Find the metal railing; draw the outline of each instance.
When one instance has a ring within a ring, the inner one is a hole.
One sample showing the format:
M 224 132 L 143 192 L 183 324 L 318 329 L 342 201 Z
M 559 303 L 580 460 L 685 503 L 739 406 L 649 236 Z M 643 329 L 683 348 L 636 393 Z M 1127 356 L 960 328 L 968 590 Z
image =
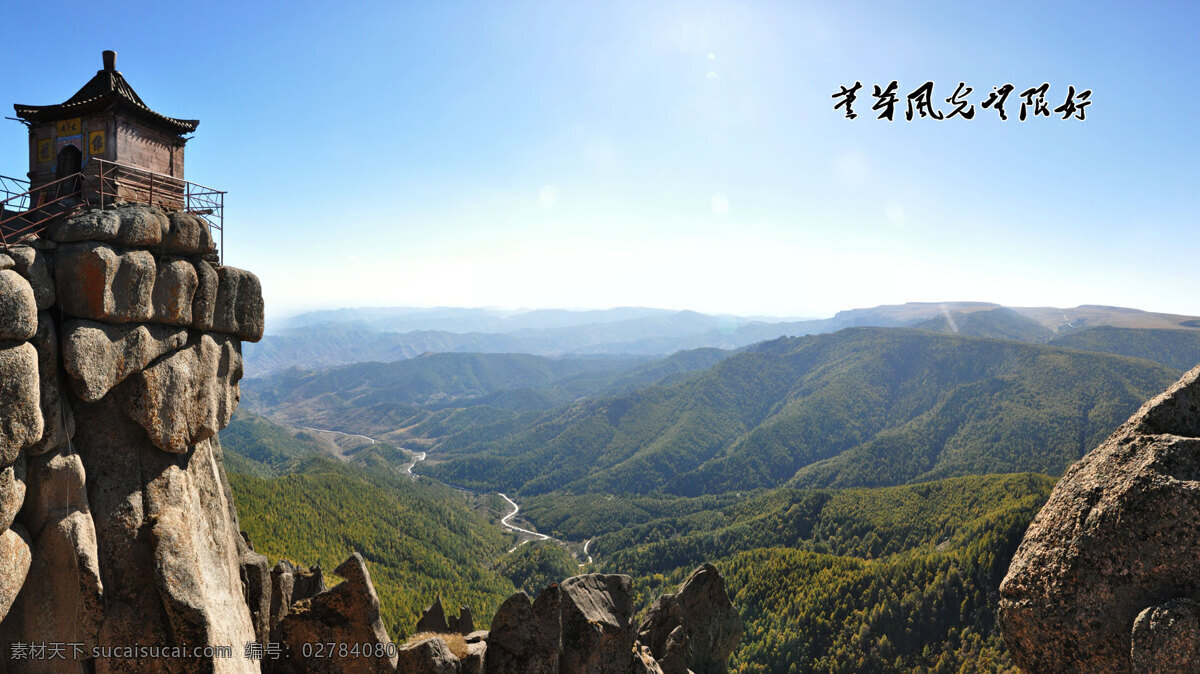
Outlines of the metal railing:
M 184 211 L 202 219 L 218 244 L 218 251 L 223 260 L 224 249 L 223 232 L 224 200 L 225 192 L 164 174 L 100 159 L 92 159 L 80 172 L 30 190 L 28 181 L 0 176 L 0 242 L 6 252 L 11 245 L 28 238 L 41 236 L 52 221 L 86 207 L 93 206 L 105 209 L 121 203 L 141 203 L 160 207 L 167 211 Z
M 218 249 L 222 257 L 224 252 L 223 237 L 224 197 L 226 192 L 171 176 L 104 160 L 93 159 L 84 173 L 94 172 L 96 182 L 95 191 L 99 198 L 98 206 L 102 209 L 119 202 L 133 202 L 159 206 L 168 211 L 183 211 L 202 218 L 218 243 Z
M 87 205 L 81 190 L 82 174 L 77 173 L 40 186 L 36 189 L 17 193 L 14 186 L 29 186 L 25 181 L 7 177 L 3 178 L 4 200 L 0 202 L 0 242 L 7 253 L 11 244 L 40 236 L 52 221 Z

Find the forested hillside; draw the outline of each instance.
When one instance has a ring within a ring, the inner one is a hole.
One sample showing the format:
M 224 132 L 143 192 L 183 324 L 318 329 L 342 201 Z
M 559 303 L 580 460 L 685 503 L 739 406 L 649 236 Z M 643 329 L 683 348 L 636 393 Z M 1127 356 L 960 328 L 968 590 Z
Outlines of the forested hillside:
M 440 461 L 421 468 L 430 475 L 454 484 L 533 495 L 558 490 L 631 494 L 658 491 L 687 495 L 776 486 L 789 482 L 798 486 L 881 486 L 967 474 L 1026 471 L 1056 474 L 1106 436 L 1144 401 L 1178 377 L 1178 371 L 1150 361 L 1002 340 L 973 338 L 906 329 L 856 328 L 831 334 L 776 340 L 746 349 L 683 381 L 640 389 L 620 396 L 584 400 L 573 405 L 452 434 L 434 447 Z
M 604 570 L 632 574 L 642 603 L 678 582 L 700 561 L 714 561 L 727 578 L 728 587 L 748 629 L 731 663 L 736 672 L 826 671 L 831 672 L 894 671 L 992 671 L 1011 666 L 994 622 L 999 583 L 1023 531 L 1049 494 L 1054 481 L 1045 476 L 1026 474 L 964 477 L 892 488 L 836 490 L 777 490 L 742 498 L 637 498 L 606 508 L 605 503 L 625 501 L 602 495 L 538 497 L 530 501 L 528 516 L 545 530 L 564 536 L 577 535 L 596 518 L 597 508 L 615 517 L 592 546 Z
M 1103 326 L 1071 333 L 1052 340 L 1052 345 L 1068 348 L 1110 353 L 1152 360 L 1180 370 L 1188 370 L 1200 364 L 1200 330 L 1189 329 L 1116 328 Z
M 317 452 L 306 439 L 297 440 L 283 429 L 262 419 L 244 418 L 229 427 L 235 430 L 225 442 L 224 454 L 240 522 L 258 552 L 267 556 L 272 565 L 284 558 L 306 566 L 318 563 L 327 574 L 355 550 L 368 561 L 387 630 L 395 639 L 411 634 L 422 609 L 438 595 L 450 605 L 467 604 L 485 624 L 501 601 L 515 591 L 513 583 L 492 568 L 514 541 L 487 517 L 471 510 L 460 491 L 398 475 L 398 471 L 347 464 Z M 279 456 L 290 457 L 285 465 L 271 459 Z M 266 457 L 270 463 L 263 463 L 252 457 Z
M 357 548 L 369 559 L 392 635 L 407 633 L 433 596 L 470 605 L 481 622 L 515 588 L 531 594 L 582 569 L 566 547 L 552 542 L 516 546 L 497 521 L 507 508 L 494 494 L 502 490 L 517 498 L 530 525 L 581 550 L 584 540 L 598 570 L 632 575 L 639 609 L 704 561 L 718 565 L 747 628 L 730 665 L 736 672 L 1001 671 L 1012 667 L 994 623 L 998 585 L 1021 535 L 1054 484 L 1052 477 L 1110 433 L 1142 403 L 1175 380 L 1197 346 L 1191 329 L 1161 327 L 1176 317 L 1084 307 L 1064 319 L 1082 326 L 1050 331 L 1053 316 L 964 303 L 944 312 L 925 305 L 839 313 L 838 320 L 919 323 L 920 328 L 859 328 L 765 342 L 735 351 L 696 349 L 664 358 L 548 358 L 508 354 L 437 354 L 395 363 L 367 363 L 314 372 L 290 371 L 246 382 L 246 396 L 270 419 L 240 412 L 222 436 L 241 519 L 261 552 L 329 566 Z M 415 472 L 480 492 L 475 497 L 406 475 L 413 456 L 397 444 L 430 452 Z M 1154 327 L 1081 327 L 1108 316 Z M 395 444 L 297 428 L 304 425 L 391 439 Z

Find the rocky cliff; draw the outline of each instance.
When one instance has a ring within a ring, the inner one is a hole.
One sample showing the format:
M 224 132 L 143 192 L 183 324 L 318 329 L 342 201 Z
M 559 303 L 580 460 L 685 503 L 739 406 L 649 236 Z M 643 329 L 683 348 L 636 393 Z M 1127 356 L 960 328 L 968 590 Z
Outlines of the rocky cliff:
M 236 646 L 265 639 L 266 617 L 254 608 L 269 589 L 266 561 L 243 540 L 225 476 L 217 432 L 227 424 L 238 402 L 242 340 L 258 341 L 264 328 L 260 282 L 249 272 L 220 265 L 207 227 L 197 217 L 137 206 L 82 213 L 53 225 L 44 238 L 15 246 L 0 256 L 0 541 L 0 643 L 50 647 L 55 657 L 8 646 L 0 655 L 9 671 L 80 671 L 81 665 L 100 672 L 258 669 L 243 659 L 156 659 L 154 651 L 133 648 Z
M 439 602 L 422 623 L 431 633 L 397 648 L 385 633 L 367 563 L 355 552 L 334 571 L 345 580 L 329 589 L 319 568 L 302 569 L 282 560 L 272 569 L 243 536 L 232 499 L 217 433 L 227 425 L 239 401 L 242 340 L 258 341 L 264 329 L 260 281 L 251 273 L 220 264 L 208 229 L 200 218 L 141 205 L 79 213 L 0 255 L 0 645 L 0 672 L 596 672 L 722 673 L 743 629 L 715 567 L 698 568 L 677 593 L 661 597 L 636 629 L 628 576 L 586 574 L 549 587 L 533 602 L 520 592 L 503 604 L 489 632 L 474 632 L 469 612 L 447 620 Z
M 1146 404 L 1103 443 L 1069 469 L 1030 526 L 1001 586 L 1000 621 L 1014 661 L 1027 672 L 1200 672 L 1200 518 L 1200 366 Z

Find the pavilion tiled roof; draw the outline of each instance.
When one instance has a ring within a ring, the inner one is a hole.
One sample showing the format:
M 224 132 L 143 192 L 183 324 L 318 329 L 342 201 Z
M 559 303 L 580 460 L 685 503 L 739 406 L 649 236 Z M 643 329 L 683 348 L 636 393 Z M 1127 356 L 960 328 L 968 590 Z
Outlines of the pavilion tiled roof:
M 110 57 L 110 52 L 105 54 L 105 69 L 101 70 L 75 94 L 65 102 L 55 105 L 37 106 L 14 104 L 17 116 L 28 121 L 54 121 L 100 111 L 115 106 L 131 111 L 180 135 L 193 132 L 199 124 L 199 120 L 185 120 L 168 117 L 152 110 L 146 105 L 119 71 L 115 70 L 115 54 Z

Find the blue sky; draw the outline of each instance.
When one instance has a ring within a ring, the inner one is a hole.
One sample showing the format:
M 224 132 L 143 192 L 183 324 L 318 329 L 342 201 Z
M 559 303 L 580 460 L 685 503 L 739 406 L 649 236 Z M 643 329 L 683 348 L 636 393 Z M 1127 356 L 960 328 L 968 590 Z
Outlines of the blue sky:
M 57 3 L 54 9 L 2 0 L 7 31 L 0 87 L 14 103 L 43 104 L 64 101 L 100 67 L 100 50 L 115 49 L 119 68 L 151 106 L 164 114 L 202 120 L 187 150 L 187 178 L 227 190 L 227 262 L 259 273 L 272 317 L 314 307 L 383 305 L 601 308 L 634 305 L 744 314 L 823 316 L 844 308 L 910 301 L 985 300 L 1014 305 L 1109 304 L 1200 315 L 1197 214 L 1200 7 L 1196 3 L 936 2 L 894 3 L 650 2 L 604 3 L 292 2 L 284 12 L 272 3 Z M 974 88 L 975 120 L 879 121 L 871 111 L 870 87 L 896 79 L 903 95 L 930 79 L 940 108 L 960 80 Z M 1018 123 L 1015 93 L 1007 123 L 979 105 L 991 87 L 1008 82 L 1021 89 L 1048 82 L 1051 108 L 1061 103 L 1068 85 L 1093 91 L 1086 121 L 1039 117 Z M 0 174 L 21 175 L 26 169 L 25 129 L 7 120 L 0 128 Z M 852 122 L 833 109 L 832 92 L 857 80 L 864 84 Z

